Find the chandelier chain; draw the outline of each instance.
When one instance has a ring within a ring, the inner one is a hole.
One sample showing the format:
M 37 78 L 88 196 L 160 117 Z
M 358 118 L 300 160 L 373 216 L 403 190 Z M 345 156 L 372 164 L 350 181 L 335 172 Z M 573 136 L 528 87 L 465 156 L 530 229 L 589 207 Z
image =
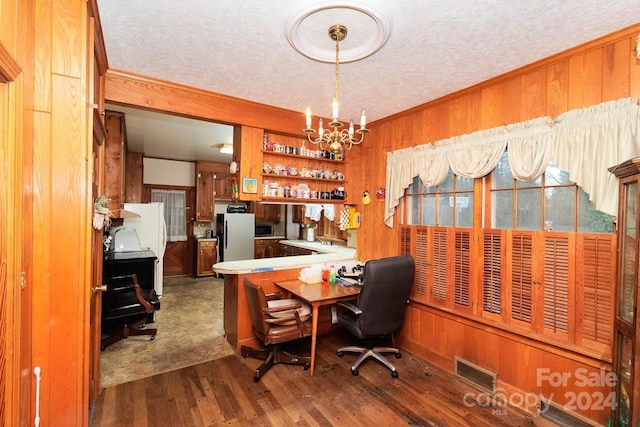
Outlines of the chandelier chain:
M 337 102 L 339 99 L 339 39 L 337 39 L 336 42 L 336 54 L 335 75 L 335 98 Z

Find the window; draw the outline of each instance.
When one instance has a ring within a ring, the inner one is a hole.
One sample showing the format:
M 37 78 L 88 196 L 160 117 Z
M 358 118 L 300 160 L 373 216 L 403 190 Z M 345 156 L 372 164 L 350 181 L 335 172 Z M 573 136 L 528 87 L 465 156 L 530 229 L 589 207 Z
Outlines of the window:
M 185 214 L 186 206 L 186 192 L 182 190 L 151 189 L 151 202 L 162 202 L 164 205 L 164 217 L 166 225 L 168 242 L 187 241 L 186 220 Z
M 450 170 L 444 182 L 437 186 L 424 186 L 419 177 L 415 177 L 407 192 L 409 207 L 409 214 L 408 223 L 412 225 L 432 225 L 466 227 L 473 227 L 473 221 L 474 179 L 457 176 Z
M 500 229 L 572 231 L 609 233 L 613 232 L 613 217 L 595 209 L 588 196 L 579 186 L 569 180 L 569 175 L 551 162 L 542 176 L 530 182 L 518 181 L 514 179 L 508 164 L 508 156 L 505 152 L 497 166 L 490 175 L 490 194 L 491 206 L 486 214 L 490 221 L 490 227 Z

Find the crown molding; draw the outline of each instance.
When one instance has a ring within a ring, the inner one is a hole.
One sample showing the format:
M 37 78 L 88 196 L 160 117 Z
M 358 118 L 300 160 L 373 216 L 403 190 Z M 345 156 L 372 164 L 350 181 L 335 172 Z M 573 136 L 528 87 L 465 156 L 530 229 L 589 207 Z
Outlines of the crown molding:
M 14 81 L 22 71 L 21 67 L 15 59 L 0 40 L 0 83 L 8 83 Z

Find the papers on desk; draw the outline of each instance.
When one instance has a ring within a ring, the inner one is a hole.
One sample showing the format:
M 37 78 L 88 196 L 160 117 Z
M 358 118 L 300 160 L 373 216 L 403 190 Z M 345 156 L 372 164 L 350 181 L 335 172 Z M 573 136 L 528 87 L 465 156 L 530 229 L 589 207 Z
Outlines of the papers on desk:
M 356 279 L 344 277 L 337 277 L 336 279 L 336 283 L 345 286 L 360 286 L 360 282 Z

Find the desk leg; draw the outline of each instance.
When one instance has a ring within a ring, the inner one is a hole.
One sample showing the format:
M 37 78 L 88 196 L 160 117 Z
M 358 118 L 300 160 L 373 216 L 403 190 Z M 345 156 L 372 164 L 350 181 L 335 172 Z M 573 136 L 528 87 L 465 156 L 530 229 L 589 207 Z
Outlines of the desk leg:
M 317 334 L 318 324 L 318 306 L 314 304 L 312 307 L 312 324 L 311 347 L 311 353 L 310 358 L 311 356 L 310 369 L 310 375 L 313 376 L 314 370 L 315 361 L 316 345 Z

